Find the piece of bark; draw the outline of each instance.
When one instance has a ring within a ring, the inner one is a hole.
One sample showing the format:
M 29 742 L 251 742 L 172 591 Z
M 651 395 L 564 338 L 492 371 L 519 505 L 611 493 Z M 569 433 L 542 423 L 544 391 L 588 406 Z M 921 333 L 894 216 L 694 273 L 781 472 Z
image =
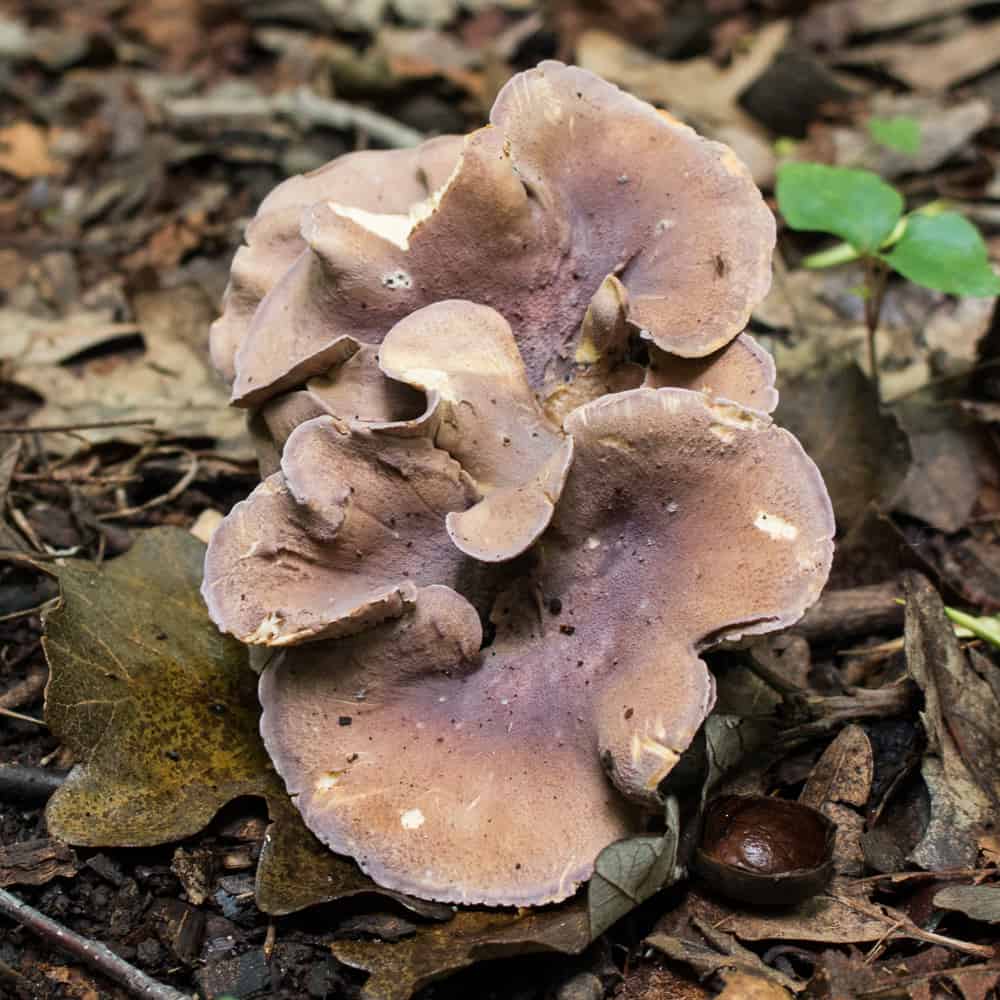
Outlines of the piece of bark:
M 794 631 L 813 641 L 825 641 L 879 632 L 898 633 L 902 631 L 904 614 L 903 606 L 898 603 L 901 593 L 899 586 L 893 582 L 840 590 L 827 591 L 796 625 Z
M 77 871 L 77 859 L 72 849 L 60 841 L 42 838 L 4 846 L 0 846 L 0 887 L 15 885 L 42 885 L 57 877 L 73 877 Z

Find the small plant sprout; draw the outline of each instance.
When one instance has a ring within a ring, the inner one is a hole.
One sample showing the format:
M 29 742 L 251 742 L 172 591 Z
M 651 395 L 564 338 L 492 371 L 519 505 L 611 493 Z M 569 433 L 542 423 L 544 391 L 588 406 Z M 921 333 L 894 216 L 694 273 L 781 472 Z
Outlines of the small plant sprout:
M 888 277 L 894 271 L 916 284 L 957 296 L 987 297 L 1000 294 L 1000 279 L 992 268 L 983 239 L 974 224 L 937 201 L 905 214 L 902 194 L 871 171 L 804 162 L 787 162 L 778 167 L 777 204 L 789 227 L 795 230 L 821 232 L 841 238 L 841 243 L 804 259 L 806 267 L 822 268 L 859 260 L 865 272 L 863 289 L 870 369 L 878 392 L 878 371 L 875 344 Z M 887 142 L 890 135 L 899 143 L 904 130 L 887 119 L 880 141 Z
M 920 151 L 922 139 L 920 122 L 910 116 L 898 115 L 886 118 L 872 117 L 867 121 L 867 130 L 872 140 L 882 146 L 912 156 Z

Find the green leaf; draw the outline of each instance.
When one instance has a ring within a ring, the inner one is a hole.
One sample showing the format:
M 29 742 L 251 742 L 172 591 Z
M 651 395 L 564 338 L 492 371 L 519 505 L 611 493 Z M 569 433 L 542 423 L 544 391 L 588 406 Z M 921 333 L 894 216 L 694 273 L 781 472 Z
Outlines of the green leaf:
M 984 297 L 1000 294 L 1000 280 L 991 267 L 985 245 L 979 232 L 973 224 L 957 213 L 946 212 L 933 216 L 917 213 L 909 217 L 902 236 L 889 253 L 882 258 L 902 275 L 917 284 L 954 295 Z
M 869 133 L 874 140 L 882 145 L 906 154 L 915 155 L 921 150 L 921 124 L 912 117 L 900 115 L 887 118 L 869 118 L 867 125 Z
M 949 619 L 960 629 L 965 630 L 965 635 L 960 637 L 974 636 L 989 643 L 995 647 L 1000 648 L 1000 616 L 976 616 L 945 605 L 945 612 Z M 956 629 L 956 634 L 961 634 Z
M 598 856 L 588 890 L 588 903 L 591 937 L 596 938 L 631 910 L 677 878 L 676 860 L 679 835 L 679 818 L 676 801 L 672 796 L 667 802 L 666 815 L 666 829 L 662 837 L 647 836 L 631 838 L 613 843 L 604 849 Z
M 789 226 L 796 230 L 826 232 L 845 240 L 862 253 L 875 251 L 888 238 L 902 214 L 904 205 L 902 195 L 871 171 L 834 167 L 812 163 L 790 162 L 778 167 L 777 190 L 778 205 Z

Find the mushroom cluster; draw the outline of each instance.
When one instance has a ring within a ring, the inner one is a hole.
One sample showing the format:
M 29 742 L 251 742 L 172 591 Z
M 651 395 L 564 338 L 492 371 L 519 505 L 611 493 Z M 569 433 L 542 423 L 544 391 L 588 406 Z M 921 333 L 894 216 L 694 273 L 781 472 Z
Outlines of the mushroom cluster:
M 212 329 L 212 352 L 257 440 L 264 480 L 224 521 L 209 544 L 203 593 L 216 625 L 250 645 L 272 647 L 260 684 L 262 738 L 308 828 L 335 851 L 352 857 L 380 886 L 459 904 L 532 905 L 564 899 L 587 877 L 604 845 L 640 830 L 661 784 L 713 706 L 713 680 L 699 654 L 713 642 L 788 626 L 816 599 L 829 571 L 834 523 L 823 481 L 797 441 L 770 420 L 776 401 L 773 361 L 741 330 L 769 285 L 775 223 L 747 171 L 731 151 L 583 70 L 548 61 L 506 84 L 485 127 L 465 137 L 436 138 L 413 150 L 355 153 L 281 185 L 263 203 L 235 260 L 223 316 Z

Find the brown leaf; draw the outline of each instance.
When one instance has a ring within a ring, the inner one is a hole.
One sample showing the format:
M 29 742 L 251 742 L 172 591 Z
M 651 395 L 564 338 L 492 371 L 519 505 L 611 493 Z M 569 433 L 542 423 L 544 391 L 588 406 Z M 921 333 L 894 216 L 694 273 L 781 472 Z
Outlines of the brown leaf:
M 836 944 L 865 942 L 878 940 L 890 930 L 894 921 L 887 916 L 883 917 L 879 908 L 874 907 L 875 915 L 851 907 L 830 894 L 817 896 L 800 904 L 772 912 L 735 909 L 697 893 L 690 893 L 689 908 L 704 923 L 714 925 L 724 921 L 724 928 L 744 941 L 775 940 L 795 940 Z M 833 891 L 843 888 L 835 881 Z
M 840 61 L 870 66 L 877 65 L 915 90 L 934 92 L 946 90 L 963 81 L 986 71 L 1000 61 L 1000 23 L 988 24 L 977 24 L 942 41 L 926 44 L 919 44 L 907 41 L 875 44 L 846 50 Z
M 29 122 L 18 122 L 0 130 L 0 170 L 23 180 L 60 174 L 65 170 L 64 164 L 52 158 L 49 151 L 49 136 L 45 130 Z
M 1000 712 L 994 687 L 972 667 L 945 616 L 942 600 L 926 578 L 911 572 L 903 578 L 906 597 L 905 641 L 907 668 L 924 693 L 925 707 L 922 717 L 928 743 L 921 771 L 931 797 L 931 816 L 923 836 L 910 856 L 918 865 L 931 870 L 973 866 L 977 856 L 977 839 L 986 824 L 994 818 L 1000 799 L 1000 742 L 995 724 Z
M 787 989 L 764 977 L 741 971 L 730 970 L 722 973 L 722 978 L 725 985 L 723 990 L 718 996 L 718 1000 L 790 1000 L 791 994 Z
M 9 380 L 38 393 L 46 403 L 34 413 L 28 423 L 66 425 L 114 420 L 153 420 L 156 429 L 171 436 L 215 437 L 219 454 L 236 459 L 250 458 L 252 450 L 245 431 L 243 414 L 227 406 L 229 394 L 211 366 L 207 351 L 207 330 L 216 312 L 200 290 L 190 285 L 138 296 L 135 303 L 142 339 L 142 351 L 135 350 L 134 341 L 121 351 L 114 351 L 115 341 L 134 333 L 137 327 L 110 323 L 103 314 L 82 313 L 56 321 L 43 321 L 0 310 L 0 354 L 11 353 Z M 122 440 L 137 443 L 150 440 L 148 431 L 135 427 L 114 427 L 79 432 L 89 441 Z M 58 452 L 78 448 L 77 438 L 52 437 L 46 440 L 51 450 Z M 76 356 L 89 348 L 106 345 L 108 349 L 77 362 Z
M 660 60 L 610 34 L 600 31 L 586 31 L 579 37 L 576 54 L 577 63 L 644 99 L 667 109 L 682 118 L 694 120 L 704 130 L 717 126 L 738 124 L 751 132 L 760 131 L 752 119 L 737 104 L 738 98 L 766 68 L 785 44 L 789 30 L 788 22 L 776 20 L 758 33 L 749 49 L 725 69 L 719 68 L 711 58 L 703 57 L 676 63 Z
M 934 904 L 941 908 L 960 911 L 974 920 L 1000 924 L 1000 885 L 978 885 L 950 886 L 935 893 Z
M 841 874 L 860 875 L 864 862 L 862 838 L 865 827 L 865 817 L 854 808 L 861 809 L 868 803 L 874 774 L 874 757 L 871 744 L 865 731 L 858 725 L 846 726 L 829 746 L 815 766 L 798 801 L 818 809 L 837 825 L 834 855 L 836 871 Z
M 589 923 L 585 898 L 578 898 L 554 908 L 521 911 L 517 913 L 476 910 L 459 911 L 450 923 L 422 928 L 412 937 L 393 944 L 375 941 L 336 941 L 330 946 L 334 956 L 345 964 L 371 973 L 361 994 L 365 1000 L 407 1000 L 422 987 L 480 961 L 517 955 L 546 952 L 578 954 L 590 943 Z

